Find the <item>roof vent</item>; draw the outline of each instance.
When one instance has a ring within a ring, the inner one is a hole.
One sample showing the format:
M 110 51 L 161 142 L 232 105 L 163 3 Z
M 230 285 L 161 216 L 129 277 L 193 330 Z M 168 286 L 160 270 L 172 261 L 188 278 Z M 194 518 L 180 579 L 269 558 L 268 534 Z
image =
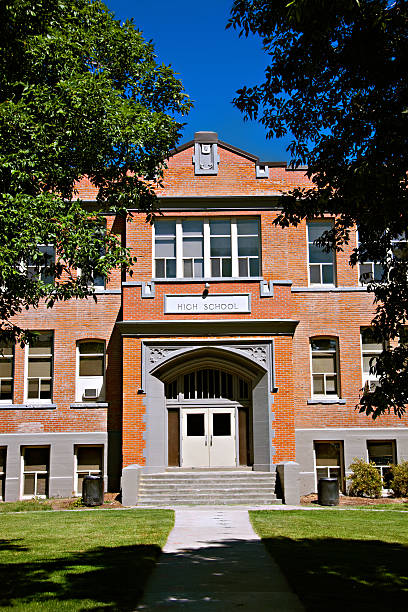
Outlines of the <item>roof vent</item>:
M 220 159 L 217 150 L 218 135 L 214 132 L 209 132 L 204 131 L 200 132 L 196 132 L 194 136 L 194 154 L 192 158 L 192 161 L 195 167 L 195 175 L 216 175 L 218 172 L 218 166 Z

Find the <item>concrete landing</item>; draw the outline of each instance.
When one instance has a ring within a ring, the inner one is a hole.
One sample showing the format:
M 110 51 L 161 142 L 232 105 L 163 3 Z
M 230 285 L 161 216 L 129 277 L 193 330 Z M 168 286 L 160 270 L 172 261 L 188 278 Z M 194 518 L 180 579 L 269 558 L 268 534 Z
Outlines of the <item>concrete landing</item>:
M 164 548 L 158 564 L 148 583 L 144 597 L 137 610 L 190 610 L 195 612 L 239 610 L 245 612 L 277 611 L 282 612 L 299 612 L 305 610 L 296 595 L 292 592 L 277 565 L 268 554 L 259 538 L 252 529 L 246 508 L 205 508 L 188 508 L 176 509 L 175 526 Z

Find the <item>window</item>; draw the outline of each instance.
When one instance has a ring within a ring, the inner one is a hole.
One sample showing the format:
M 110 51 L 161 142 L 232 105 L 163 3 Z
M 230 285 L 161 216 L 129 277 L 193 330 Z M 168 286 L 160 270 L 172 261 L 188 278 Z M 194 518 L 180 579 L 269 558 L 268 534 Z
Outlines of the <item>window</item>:
M 49 461 L 50 451 L 49 447 L 25 447 L 22 452 L 23 472 L 23 497 L 47 497 L 49 489 Z
M 309 273 L 309 285 L 333 285 L 335 281 L 334 270 L 334 251 L 325 252 L 322 247 L 314 245 L 314 242 L 321 237 L 324 232 L 331 230 L 332 226 L 331 222 L 322 221 L 312 222 L 307 223 L 308 239 Z
M 99 274 L 95 272 L 95 265 L 99 258 L 103 258 L 105 254 L 105 242 L 107 229 L 106 226 L 106 219 L 100 219 L 92 221 L 93 226 L 92 226 L 95 243 L 92 252 L 86 258 L 83 266 L 78 268 L 77 272 L 79 277 L 83 278 L 88 287 L 91 287 L 104 289 L 106 278 L 103 274 Z
M 52 284 L 54 281 L 55 249 L 54 245 L 38 245 L 39 256 L 35 259 L 29 259 L 27 263 L 27 276 L 34 280 L 40 280 L 46 284 Z
M 26 399 L 41 402 L 50 402 L 52 398 L 53 342 L 53 332 L 37 332 L 37 337 L 28 347 L 27 372 Z
M 179 401 L 188 400 L 210 400 L 214 399 L 244 402 L 248 402 L 250 398 L 250 383 L 240 377 L 219 369 L 207 368 L 195 370 L 187 374 L 181 375 L 165 384 L 165 395 L 167 400 L 175 400 Z
M 317 483 L 320 478 L 338 478 L 340 487 L 342 491 L 344 481 L 343 477 L 344 463 L 343 447 L 342 442 L 336 441 L 327 441 L 323 442 L 314 442 L 315 463 L 316 475 L 316 491 L 317 489 Z
M 5 497 L 5 484 L 6 464 L 6 448 L 4 447 L 0 447 L 0 500 L 3 501 Z
M 216 398 L 233 399 L 233 379 L 232 375 L 221 370 L 207 369 L 201 369 L 184 376 L 184 399 L 212 399 Z
M 189 219 L 182 221 L 182 228 L 183 240 L 182 244 L 183 254 L 183 277 L 200 278 L 204 277 L 204 240 L 203 229 L 204 225 L 202 220 Z
M 103 447 L 99 446 L 77 446 L 75 449 L 75 460 L 76 464 L 75 481 L 75 493 L 78 495 L 82 495 L 83 478 L 88 475 L 102 475 L 103 457 Z
M 89 402 L 102 401 L 104 397 L 105 350 L 105 343 L 101 341 L 90 340 L 78 343 L 77 348 L 77 372 L 76 401 L 81 402 Z
M 389 489 L 389 484 L 392 477 L 391 468 L 391 464 L 395 463 L 396 452 L 395 451 L 395 442 L 391 440 L 391 441 L 367 441 L 368 461 L 375 463 L 375 464 L 383 480 L 383 486 L 385 489 Z
M 224 218 L 212 218 L 208 219 L 191 218 L 178 220 L 164 219 L 157 219 L 154 226 L 154 273 L 156 278 L 205 278 L 256 277 L 260 275 L 260 259 L 259 224 L 257 219 L 239 218 L 228 219 Z
M 378 377 L 375 371 L 375 367 L 378 356 L 383 351 L 383 343 L 378 341 L 374 335 L 372 328 L 366 328 L 361 331 L 362 355 L 362 362 L 363 384 L 364 390 L 368 391 L 372 391 L 375 387 L 379 385 Z
M 408 241 L 407 232 L 404 232 L 391 239 L 391 247 L 393 255 L 396 259 L 406 260 L 408 255 Z
M 0 402 L 6 403 L 8 402 L 12 402 L 13 398 L 13 367 L 14 347 L 5 343 L 0 343 Z
M 381 264 L 375 262 L 369 261 L 363 261 L 359 263 L 359 285 L 365 285 L 372 281 L 380 282 L 382 279 L 384 270 Z M 357 245 L 360 249 L 360 242 L 359 233 L 357 230 Z
M 313 396 L 339 396 L 338 390 L 339 386 L 338 381 L 338 366 L 337 341 L 333 339 L 313 339 L 311 342 L 312 366 L 312 390 Z

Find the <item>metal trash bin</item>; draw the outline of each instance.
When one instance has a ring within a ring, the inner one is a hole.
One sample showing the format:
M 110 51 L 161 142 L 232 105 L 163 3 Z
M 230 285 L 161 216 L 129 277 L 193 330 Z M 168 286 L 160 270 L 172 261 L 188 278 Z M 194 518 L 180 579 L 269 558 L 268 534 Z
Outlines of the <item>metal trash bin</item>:
M 89 506 L 99 506 L 103 504 L 104 498 L 104 485 L 102 476 L 88 475 L 83 477 L 82 492 L 82 498 L 84 505 Z
M 337 478 L 320 478 L 318 481 L 318 504 L 325 506 L 334 506 L 339 504 L 339 483 Z

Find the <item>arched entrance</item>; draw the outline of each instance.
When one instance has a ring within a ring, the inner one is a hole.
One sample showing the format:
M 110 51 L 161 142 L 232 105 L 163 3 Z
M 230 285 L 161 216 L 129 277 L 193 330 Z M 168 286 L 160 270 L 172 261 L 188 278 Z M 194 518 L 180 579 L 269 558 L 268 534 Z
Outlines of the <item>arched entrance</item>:
M 214 347 L 207 347 L 177 354 L 150 372 L 164 384 L 165 403 L 167 418 L 167 465 L 172 467 L 193 468 L 229 468 L 241 466 L 251 466 L 253 462 L 253 407 L 252 403 L 253 389 L 265 374 L 257 364 L 236 353 L 218 349 Z

